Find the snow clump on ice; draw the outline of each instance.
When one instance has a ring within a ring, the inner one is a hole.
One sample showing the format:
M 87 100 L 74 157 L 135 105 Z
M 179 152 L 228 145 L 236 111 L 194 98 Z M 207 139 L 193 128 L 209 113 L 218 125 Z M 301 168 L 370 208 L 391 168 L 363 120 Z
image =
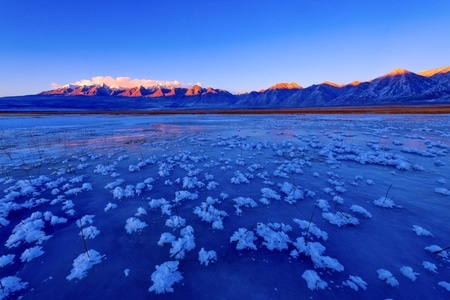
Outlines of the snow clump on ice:
M 434 273 L 437 273 L 437 266 L 435 264 L 428 261 L 423 261 L 422 264 L 425 269 L 430 271 Z
M 40 256 L 44 254 L 44 251 L 43 251 L 41 246 L 35 246 L 25 250 L 22 254 L 20 258 L 22 262 L 28 262 L 35 258 Z
M 0 279 L 2 286 L 0 290 L 0 299 L 4 299 L 8 297 L 8 296 L 17 291 L 24 289 L 28 287 L 28 282 L 22 282 L 22 279 L 18 277 L 14 276 L 8 276 Z
M 308 230 L 305 232 L 303 232 L 303 235 L 309 236 L 307 235 L 311 234 L 325 241 L 328 239 L 328 233 L 319 229 L 316 224 L 312 222 L 308 222 L 308 221 L 295 218 L 292 220 L 303 230 Z
M 280 251 L 288 248 L 288 243 L 292 243 L 288 235 L 283 231 L 276 231 L 272 229 L 268 226 L 262 223 L 258 223 L 256 227 L 256 231 L 258 235 L 264 239 L 263 245 L 265 245 L 268 249 L 272 251 L 276 249 Z
M 15 255 L 13 254 L 6 254 L 8 255 L 4 255 L 0 256 L 0 268 L 10 264 L 13 264 L 14 262 Z
M 396 208 L 401 208 L 401 206 L 396 205 L 394 201 L 390 198 L 386 197 L 381 197 L 377 199 L 372 202 L 377 206 L 385 208 L 393 208 L 398 207 Z
M 167 261 L 160 265 L 155 265 L 156 271 L 152 272 L 151 278 L 153 285 L 149 288 L 148 292 L 154 292 L 158 294 L 169 292 L 173 292 L 174 290 L 172 287 L 172 285 L 182 280 L 183 277 L 178 269 L 179 262 L 175 260 L 176 261 Z
M 125 230 L 126 228 L 127 233 L 132 234 L 130 233 L 137 232 L 141 232 L 143 228 L 147 227 L 148 225 L 144 222 L 135 217 L 131 217 L 126 220 Z
M 352 205 L 350 208 L 351 211 L 357 213 L 361 214 L 362 215 L 367 218 L 372 218 L 372 214 L 369 212 L 364 208 L 358 205 Z
M 312 270 L 305 270 L 303 274 L 302 273 L 302 277 L 307 283 L 307 285 L 310 290 L 324 289 L 329 285 L 319 277 L 316 271 Z
M 186 226 L 186 227 L 180 230 L 181 237 L 176 240 L 171 241 L 170 257 L 175 256 L 175 259 L 184 259 L 186 251 L 190 251 L 194 249 L 196 245 L 195 243 L 194 230 L 191 226 Z
M 419 275 L 419 273 L 415 272 L 414 271 L 411 267 L 407 266 L 404 266 L 400 268 L 401 273 L 406 277 L 410 279 L 411 281 L 415 281 L 417 279 L 417 275 Z
M 397 287 L 399 284 L 399 282 L 398 281 L 390 271 L 383 269 L 379 269 L 377 270 L 378 276 L 378 278 L 384 281 L 389 285 L 393 287 Z
M 441 281 L 437 284 L 442 287 L 448 291 L 450 292 L 450 283 L 445 281 Z
M 254 243 L 257 239 L 252 231 L 245 228 L 239 228 L 238 230 L 234 232 L 230 239 L 230 243 L 235 242 L 237 242 L 236 247 L 237 250 L 250 249 L 255 250 L 257 249 L 255 244 Z
M 207 251 L 203 248 L 202 247 L 198 254 L 198 257 L 200 264 L 205 264 L 203 265 L 208 266 L 209 263 L 213 263 L 217 261 L 217 253 L 213 250 Z
M 355 217 L 354 217 L 347 213 L 343 212 L 338 212 L 334 213 L 328 212 L 324 212 L 323 214 L 322 212 L 322 217 L 328 221 L 331 224 L 335 225 L 339 227 L 349 225 L 357 225 L 359 224 L 359 220 Z
M 433 234 L 429 231 L 420 226 L 416 225 L 413 225 L 413 226 L 412 230 L 419 236 L 433 236 Z
M 366 290 L 367 286 L 367 282 L 364 281 L 361 277 L 357 276 L 349 275 L 349 279 L 347 281 L 343 282 L 343 285 L 345 285 L 356 291 L 358 291 L 360 287 L 361 288 L 364 290 Z
M 76 278 L 81 279 L 87 275 L 87 271 L 95 265 L 100 263 L 105 256 L 94 250 L 90 249 L 88 252 L 80 254 L 73 262 L 73 267 L 70 274 L 65 278 L 69 281 Z

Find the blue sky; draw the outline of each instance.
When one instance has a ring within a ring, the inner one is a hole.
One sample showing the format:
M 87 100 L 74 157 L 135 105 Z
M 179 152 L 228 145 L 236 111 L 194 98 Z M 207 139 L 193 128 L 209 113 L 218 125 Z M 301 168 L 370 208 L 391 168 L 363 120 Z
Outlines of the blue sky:
M 400 66 L 415 72 L 450 65 L 450 0 L 402 1 L 375 0 L 357 1 L 306 0 L 288 1 L 283 0 L 271 1 L 169 1 L 146 1 L 138 0 L 116 1 L 93 1 L 19 0 L 2 2 L 0 14 L 0 96 L 31 94 L 52 88 L 52 83 L 62 85 L 98 76 L 127 77 L 138 79 L 177 81 L 187 85 L 199 82 L 203 85 L 238 92 L 264 89 L 278 82 L 296 82 L 305 87 L 325 81 L 348 83 L 354 80 L 369 80 Z

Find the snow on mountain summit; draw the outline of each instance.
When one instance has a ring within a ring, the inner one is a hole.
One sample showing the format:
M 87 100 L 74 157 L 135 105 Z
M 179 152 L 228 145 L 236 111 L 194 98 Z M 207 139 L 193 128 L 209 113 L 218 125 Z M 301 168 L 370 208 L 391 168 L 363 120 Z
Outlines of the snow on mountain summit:
M 250 108 L 263 107 L 267 108 L 335 106 L 404 103 L 414 103 L 426 101 L 448 103 L 450 99 L 450 66 L 416 73 L 403 68 L 397 68 L 383 75 L 367 81 L 362 82 L 356 80 L 347 84 L 337 84 L 331 81 L 327 81 L 304 88 L 295 82 L 280 82 L 266 89 L 247 93 L 233 94 L 226 90 L 209 87 L 205 88 L 198 84 L 192 85 L 184 85 L 177 81 L 170 82 L 151 80 L 137 80 L 126 77 L 113 78 L 108 76 L 101 76 L 95 77 L 90 81 L 86 80 L 63 86 L 54 85 L 56 89 L 40 93 L 40 95 L 79 96 L 91 96 L 134 97 L 151 98 L 161 100 L 147 105 L 159 105 L 171 107 L 179 105 L 205 107 L 214 107 L 218 105 Z
M 344 86 L 345 85 L 335 83 L 335 82 L 328 81 L 324 81 L 323 84 L 324 84 L 335 87 L 339 88 Z
M 397 68 L 388 73 L 383 76 L 383 77 L 394 76 L 403 75 L 411 73 L 411 72 L 403 68 Z
M 302 87 L 298 84 L 294 82 L 289 83 L 281 82 L 283 83 L 278 83 L 270 87 L 268 90 L 275 90 L 284 89 L 288 90 L 293 89 L 301 89 Z
M 422 76 L 429 77 L 431 77 L 438 74 L 445 74 L 450 73 L 450 66 L 446 66 L 448 67 L 437 68 L 437 69 L 426 70 L 416 73 Z

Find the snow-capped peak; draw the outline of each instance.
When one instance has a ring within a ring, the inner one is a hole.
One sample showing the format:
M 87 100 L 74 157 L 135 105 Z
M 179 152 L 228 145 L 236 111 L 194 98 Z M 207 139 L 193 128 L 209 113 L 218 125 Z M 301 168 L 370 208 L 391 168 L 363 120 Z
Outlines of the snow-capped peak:
M 362 82 L 358 80 L 354 80 L 356 81 L 353 81 L 347 85 L 353 86 L 356 86 L 362 83 Z
M 339 88 L 344 86 L 345 85 L 335 83 L 330 81 L 326 81 L 322 83 L 324 84 L 335 87 Z
M 272 90 L 287 89 L 301 89 L 302 87 L 298 84 L 294 82 L 288 83 L 282 82 L 284 83 L 278 83 L 270 87 L 268 90 Z
M 426 70 L 416 73 L 422 76 L 429 77 L 431 77 L 437 74 L 445 74 L 450 72 L 450 66 L 446 67 L 438 68 L 436 69 Z
M 396 76 L 401 75 L 409 74 L 411 72 L 403 68 L 397 68 L 388 73 L 383 76 L 384 77 Z

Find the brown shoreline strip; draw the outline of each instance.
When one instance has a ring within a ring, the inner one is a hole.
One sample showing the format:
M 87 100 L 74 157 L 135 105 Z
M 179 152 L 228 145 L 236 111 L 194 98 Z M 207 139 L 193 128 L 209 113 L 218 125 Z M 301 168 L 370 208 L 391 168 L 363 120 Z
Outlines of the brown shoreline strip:
M 329 107 L 307 108 L 291 108 L 269 109 L 218 109 L 166 110 L 85 110 L 81 111 L 71 110 L 51 111 L 53 110 L 43 111 L 0 111 L 0 116 L 34 116 L 57 115 L 172 115 L 195 114 L 199 115 L 216 114 L 228 114 L 232 115 L 249 114 L 450 114 L 450 105 L 436 105 L 432 106 L 373 106 L 351 107 Z

